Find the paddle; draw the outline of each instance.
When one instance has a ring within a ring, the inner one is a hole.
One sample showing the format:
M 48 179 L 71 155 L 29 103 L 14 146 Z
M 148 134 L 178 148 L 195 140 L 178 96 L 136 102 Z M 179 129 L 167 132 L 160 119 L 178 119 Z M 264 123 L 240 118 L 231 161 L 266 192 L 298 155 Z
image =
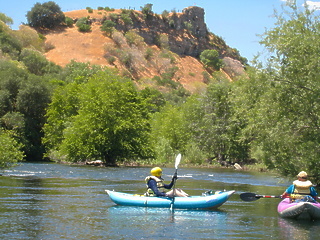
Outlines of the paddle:
M 181 154 L 179 153 L 176 158 L 175 161 L 175 171 L 174 175 L 177 175 L 178 166 L 179 166 L 181 159 Z M 172 208 L 174 203 L 175 193 L 175 186 L 176 178 L 174 179 L 173 188 L 173 197 L 170 207 L 171 210 Z
M 173 175 L 177 175 L 178 166 L 179 166 L 181 159 L 181 154 L 179 153 L 176 158 L 175 161 L 175 174 Z M 173 193 L 175 193 L 175 185 L 176 179 L 174 179 L 173 189 Z
M 282 198 L 280 199 L 284 198 L 280 195 L 258 195 L 254 193 L 246 192 L 248 193 L 244 193 L 240 194 L 240 198 L 244 201 L 255 201 L 261 198 Z M 289 196 L 285 197 L 288 198 L 289 198 Z M 319 197 L 316 198 L 319 199 Z
M 261 198 L 282 198 L 282 196 L 280 195 L 276 196 L 270 195 L 258 195 L 254 193 L 246 192 L 248 193 L 244 193 L 240 194 L 240 198 L 244 201 L 255 201 Z

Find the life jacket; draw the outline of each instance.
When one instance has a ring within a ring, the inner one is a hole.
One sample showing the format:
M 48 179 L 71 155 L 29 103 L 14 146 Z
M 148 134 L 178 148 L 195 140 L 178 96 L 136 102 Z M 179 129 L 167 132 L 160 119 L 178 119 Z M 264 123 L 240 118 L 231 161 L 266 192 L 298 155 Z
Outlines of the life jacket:
M 295 180 L 293 183 L 294 187 L 294 192 L 291 194 L 291 198 L 294 199 L 301 199 L 305 197 L 306 195 L 310 195 L 310 187 L 312 187 L 312 185 L 311 181 L 307 180 L 308 181 L 303 181 Z
M 149 189 L 148 183 L 151 179 L 155 180 L 157 184 L 157 187 L 160 192 L 164 192 L 165 191 L 163 179 L 161 178 L 159 178 L 155 176 L 149 176 L 145 178 L 145 180 L 147 184 L 147 192 L 144 194 L 147 196 L 156 196 L 152 189 L 150 187 Z

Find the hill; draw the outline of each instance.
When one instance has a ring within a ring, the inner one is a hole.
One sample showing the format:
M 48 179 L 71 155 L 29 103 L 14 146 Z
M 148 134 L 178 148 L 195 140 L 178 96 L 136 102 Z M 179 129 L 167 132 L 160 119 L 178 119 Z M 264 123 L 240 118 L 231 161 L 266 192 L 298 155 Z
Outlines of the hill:
M 189 7 L 184 9 L 182 13 L 171 12 L 166 15 L 151 14 L 147 15 L 140 11 L 130 10 L 81 10 L 65 12 L 65 16 L 72 19 L 75 24 L 80 18 L 86 18 L 91 27 L 90 31 L 82 32 L 74 25 L 44 32 L 47 46 L 51 49 L 45 54 L 47 59 L 61 66 L 65 66 L 72 60 L 113 67 L 118 69 L 120 73 L 137 81 L 142 88 L 155 82 L 149 80 L 157 76 L 162 79 L 167 78 L 180 83 L 188 90 L 192 92 L 202 91 L 208 82 L 208 76 L 213 73 L 207 70 L 199 60 L 199 56 L 202 51 L 208 49 L 218 50 L 220 58 L 224 61 L 224 66 L 220 71 L 223 76 L 232 80 L 244 72 L 243 64 L 244 60 L 235 49 L 230 48 L 222 39 L 209 32 L 204 21 L 204 9 L 197 7 Z M 106 20 L 115 22 L 114 32 L 109 35 L 100 30 Z

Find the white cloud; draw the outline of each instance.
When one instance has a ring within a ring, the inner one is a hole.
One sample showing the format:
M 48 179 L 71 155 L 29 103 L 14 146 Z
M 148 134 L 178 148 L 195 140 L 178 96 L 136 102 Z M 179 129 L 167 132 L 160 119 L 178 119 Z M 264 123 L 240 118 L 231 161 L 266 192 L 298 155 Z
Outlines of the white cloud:
M 320 10 L 320 2 L 306 1 L 306 5 L 307 4 L 309 9 L 312 10 Z

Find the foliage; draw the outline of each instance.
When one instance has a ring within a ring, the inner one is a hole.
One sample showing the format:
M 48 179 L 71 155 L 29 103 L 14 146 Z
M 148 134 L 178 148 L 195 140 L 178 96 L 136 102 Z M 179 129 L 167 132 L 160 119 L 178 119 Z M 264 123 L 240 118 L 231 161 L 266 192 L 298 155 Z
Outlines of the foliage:
M 41 52 L 42 50 L 43 52 L 44 45 L 44 41 L 40 34 L 37 31 L 26 25 L 22 25 L 19 27 L 19 31 L 15 31 L 14 35 L 20 43 L 22 48 L 33 48 Z
M 106 35 L 110 37 L 112 34 L 114 30 L 115 25 L 116 25 L 113 21 L 109 20 L 105 20 L 100 28 L 101 30 L 102 31 L 106 33 Z
M 20 61 L 23 62 L 29 71 L 31 73 L 42 76 L 46 73 L 50 73 L 58 72 L 60 71 L 60 67 L 51 62 L 49 62 L 43 54 L 37 51 L 30 49 L 27 48 L 23 49 L 20 55 Z
M 152 10 L 153 4 L 147 3 L 149 4 L 145 4 L 143 7 L 139 7 L 141 8 L 141 12 L 143 13 L 145 21 L 146 20 L 151 19 L 153 15 L 153 11 Z
M 45 120 L 44 116 L 45 110 L 50 99 L 50 86 L 45 77 L 40 78 L 34 75 L 29 74 L 26 70 L 22 68 L 16 62 L 0 61 L 0 114 L 2 128 L 12 131 L 11 133 L 19 143 L 23 144 L 23 150 L 28 160 L 29 159 L 38 160 L 42 159 L 43 150 L 41 146 L 42 128 Z
M 125 35 L 127 43 L 131 46 L 134 45 L 140 47 L 138 46 L 143 46 L 145 45 L 143 37 L 142 37 L 135 31 L 131 31 L 133 30 L 129 31 L 125 34 Z
M 155 158 L 159 161 L 165 163 L 172 159 L 177 152 L 181 152 L 185 148 L 188 133 L 184 127 L 185 125 L 183 121 L 182 114 L 180 110 L 171 104 L 167 104 L 160 112 L 156 112 L 153 116 L 151 123 L 151 129 L 152 129 L 150 137 L 151 145 L 155 152 Z
M 120 15 L 120 19 L 124 22 L 123 23 L 126 27 L 126 29 L 133 24 L 132 17 L 131 19 L 130 13 L 123 13 Z
M 220 70 L 223 64 L 221 59 L 219 57 L 219 53 L 215 50 L 211 50 L 207 49 L 209 50 L 203 50 L 205 51 L 201 52 L 200 57 L 201 62 L 205 65 L 205 67 L 209 68 L 213 68 L 215 70 Z
M 61 9 L 56 3 L 52 1 L 49 1 L 42 4 L 40 3 L 36 3 L 31 10 L 27 12 L 27 19 L 29 26 L 36 28 L 46 28 L 51 29 L 60 25 L 65 22 L 65 16 Z
M 24 157 L 23 153 L 20 149 L 21 146 L 18 143 L 10 134 L 10 132 L 6 132 L 2 130 L 0 130 L 0 169 L 8 168 L 14 166 L 17 162 L 22 161 Z
M 270 168 L 275 168 L 285 175 L 295 175 L 302 170 L 307 171 L 318 183 L 320 179 L 318 172 L 320 168 L 319 161 L 320 153 L 319 148 L 320 142 L 319 122 L 320 118 L 319 105 L 320 85 L 318 80 L 320 75 L 319 69 L 318 53 L 320 49 L 319 39 L 320 35 L 320 23 L 318 17 L 305 6 L 301 11 L 293 1 L 287 4 L 286 16 L 276 14 L 277 22 L 275 27 L 264 34 L 261 42 L 271 52 L 265 69 L 261 64 L 257 64 L 257 70 L 250 72 L 249 81 L 241 81 L 235 93 L 238 104 L 238 116 L 244 116 L 245 127 L 242 132 L 245 137 L 251 141 L 252 156 L 262 160 Z
M 4 22 L 0 21 L 0 52 L 1 52 L 5 55 L 9 55 L 11 58 L 16 59 L 17 59 L 19 55 L 22 48 L 20 41 L 14 36 L 13 32 Z
M 86 7 L 86 9 L 88 12 L 89 13 L 93 13 L 93 9 L 90 7 Z
M 79 31 L 82 32 L 87 32 L 91 31 L 91 25 L 88 17 L 81 17 L 83 18 L 78 19 L 76 23 L 76 27 L 77 26 Z
M 134 158 L 144 158 L 148 155 L 147 140 L 148 128 L 147 120 L 148 116 L 144 101 L 139 95 L 130 81 L 123 79 L 109 71 L 103 71 L 91 77 L 88 82 L 78 85 L 74 98 L 70 98 L 70 91 L 74 91 L 75 86 L 66 85 L 60 89 L 55 93 L 47 114 L 48 118 L 48 122 L 45 128 L 46 137 L 45 141 L 60 153 L 65 155 L 68 161 L 83 161 L 91 159 L 101 159 L 109 164 L 113 164 L 117 161 Z M 60 92 L 68 90 L 63 96 Z
M 68 27 L 72 27 L 74 23 L 73 19 L 69 17 L 66 17 L 65 20 L 65 22 Z
M 13 24 L 13 19 L 7 16 L 3 13 L 0 12 L 0 21 L 4 22 L 6 24 L 10 24 L 8 25 Z

